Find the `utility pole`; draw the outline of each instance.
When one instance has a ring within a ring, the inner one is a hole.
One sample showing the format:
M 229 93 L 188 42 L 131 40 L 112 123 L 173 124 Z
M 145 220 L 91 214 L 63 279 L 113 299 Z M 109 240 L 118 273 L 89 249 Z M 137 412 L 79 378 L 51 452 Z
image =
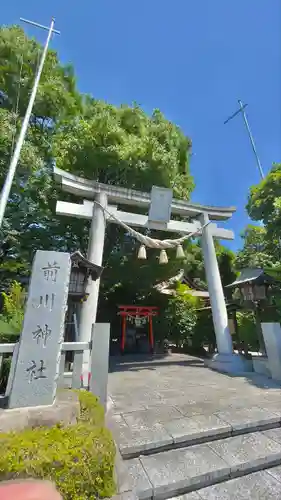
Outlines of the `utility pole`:
M 17 141 L 10 163 L 5 182 L 2 189 L 0 201 L 0 228 L 1 228 L 3 221 L 7 203 L 9 198 L 12 185 L 17 166 L 20 156 L 21 151 L 25 138 L 38 88 L 40 79 L 45 61 L 52 33 L 60 34 L 60 32 L 54 29 L 55 18 L 52 18 L 50 28 L 37 23 L 22 18 L 19 20 L 48 31 L 48 34 L 35 78 L 29 102 Z
M 247 104 L 243 104 L 241 100 L 238 100 L 239 107 L 240 109 L 238 110 L 227 119 L 224 123 L 225 124 L 227 123 L 237 115 L 240 113 L 242 113 L 243 118 L 248 134 L 255 157 L 258 168 L 261 178 L 262 179 L 264 179 L 264 173 L 259 159 L 254 141 L 249 125 L 245 111 L 245 109 L 247 106 Z

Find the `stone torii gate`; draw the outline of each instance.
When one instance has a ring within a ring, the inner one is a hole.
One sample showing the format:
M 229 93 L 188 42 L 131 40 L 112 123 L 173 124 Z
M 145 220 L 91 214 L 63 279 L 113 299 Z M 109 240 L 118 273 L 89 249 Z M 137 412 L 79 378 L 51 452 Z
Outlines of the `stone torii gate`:
M 118 219 L 129 226 L 142 227 L 186 235 L 198 231 L 202 231 L 201 239 L 206 275 L 210 297 L 214 327 L 218 352 L 212 359 L 211 366 L 215 369 L 228 372 L 237 372 L 246 371 L 243 360 L 240 356 L 233 353 L 232 338 L 229 330 L 227 312 L 214 244 L 213 237 L 220 239 L 233 240 L 235 235 L 232 231 L 218 227 L 214 221 L 224 221 L 229 219 L 235 211 L 235 207 L 220 208 L 195 204 L 172 198 L 172 191 L 168 189 L 153 187 L 151 194 L 121 187 L 104 184 L 79 177 L 54 167 L 54 177 L 64 191 L 83 198 L 83 203 L 73 203 L 62 201 L 57 201 L 56 214 L 91 220 L 91 227 L 89 236 L 88 259 L 97 265 L 102 265 L 106 223 L 116 223 Z M 88 282 L 87 289 L 88 299 L 82 306 L 79 330 L 79 340 L 87 342 L 91 340 L 92 326 L 96 320 L 99 290 L 99 280 Z M 149 210 L 149 215 L 144 215 L 117 210 L 117 204 L 141 207 Z M 174 220 L 170 218 L 172 214 L 193 220 L 191 222 Z M 83 364 L 83 372 L 88 369 L 88 360 L 85 356 Z

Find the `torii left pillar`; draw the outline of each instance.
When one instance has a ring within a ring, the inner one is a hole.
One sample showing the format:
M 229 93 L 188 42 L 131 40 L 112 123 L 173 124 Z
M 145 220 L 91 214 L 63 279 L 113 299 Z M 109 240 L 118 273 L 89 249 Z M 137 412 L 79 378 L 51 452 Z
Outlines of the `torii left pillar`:
M 98 202 L 93 204 L 93 213 L 90 231 L 87 257 L 89 261 L 99 266 L 102 266 L 104 244 L 106 225 L 106 216 L 103 209 L 107 207 L 107 195 L 103 192 L 97 194 L 95 200 Z M 82 305 L 79 324 L 79 341 L 84 342 L 90 342 L 92 339 L 92 329 L 93 325 L 96 321 L 99 293 L 100 279 L 94 281 L 89 276 L 86 291 L 88 298 Z M 84 351 L 83 356 L 83 365 L 82 370 L 84 385 L 88 385 L 88 379 L 90 355 L 90 351 Z

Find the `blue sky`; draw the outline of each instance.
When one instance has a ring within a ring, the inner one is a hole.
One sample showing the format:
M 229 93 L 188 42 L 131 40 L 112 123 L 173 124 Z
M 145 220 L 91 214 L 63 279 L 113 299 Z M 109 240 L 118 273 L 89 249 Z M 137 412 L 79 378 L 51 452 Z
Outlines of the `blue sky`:
M 247 114 L 264 171 L 268 172 L 273 162 L 281 162 L 281 4 L 280 0 L 91 0 L 47 0 L 41 2 L 37 0 L 10 0 L 2 5 L 1 20 L 4 24 L 18 23 L 20 16 L 48 25 L 51 16 L 56 16 L 56 28 L 62 32 L 52 40 L 52 47 L 58 51 L 62 62 L 74 64 L 80 90 L 115 104 L 138 102 L 148 114 L 155 108 L 160 108 L 167 118 L 178 124 L 193 141 L 193 154 L 190 167 L 197 186 L 192 197 L 193 202 L 225 206 L 234 205 L 238 211 L 225 226 L 234 229 L 237 238 L 230 245 L 234 250 L 241 245 L 240 232 L 249 221 L 244 208 L 250 186 L 259 182 L 259 175 L 241 115 L 224 126 L 223 121 L 237 109 L 237 98 L 248 104 Z M 26 31 L 43 42 L 46 34 L 29 26 Z

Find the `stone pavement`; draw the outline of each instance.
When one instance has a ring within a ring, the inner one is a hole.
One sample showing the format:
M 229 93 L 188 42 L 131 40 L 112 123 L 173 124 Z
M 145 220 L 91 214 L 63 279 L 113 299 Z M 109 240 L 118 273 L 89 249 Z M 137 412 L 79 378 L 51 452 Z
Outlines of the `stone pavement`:
M 251 373 L 238 376 L 217 373 L 205 367 L 200 359 L 184 355 L 174 354 L 163 358 L 129 358 L 125 356 L 120 360 L 111 360 L 111 371 L 109 375 L 109 393 L 110 403 L 109 422 L 123 460 L 119 457 L 119 479 L 119 492 L 128 498 L 137 497 L 143 500 L 151 498 L 166 499 L 186 494 L 179 499 L 188 500 L 203 498 L 246 498 L 243 492 L 248 491 L 247 498 L 277 498 L 274 493 L 281 479 L 280 467 L 262 472 L 254 472 L 281 464 L 281 395 L 280 386 L 267 378 Z M 262 496 L 248 496 L 255 481 L 263 488 Z M 230 479 L 238 476 L 245 476 L 238 479 Z

